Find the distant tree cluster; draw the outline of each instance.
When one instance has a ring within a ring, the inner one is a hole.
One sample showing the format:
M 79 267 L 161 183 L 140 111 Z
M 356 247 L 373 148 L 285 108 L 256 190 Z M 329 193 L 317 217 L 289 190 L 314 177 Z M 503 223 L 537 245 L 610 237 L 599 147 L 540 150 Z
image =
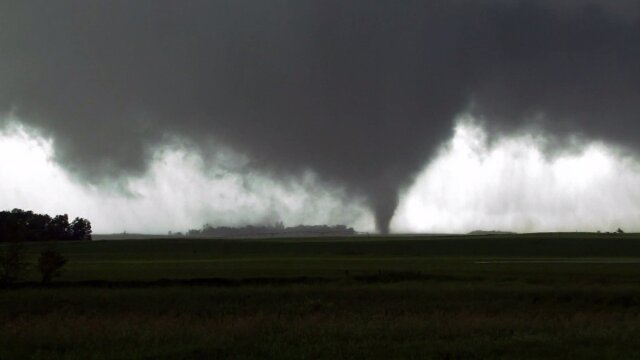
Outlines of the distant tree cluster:
M 251 236 L 277 236 L 281 235 L 290 236 L 304 236 L 333 235 L 353 235 L 357 232 L 352 228 L 342 225 L 329 226 L 327 225 L 301 225 L 290 227 L 286 227 L 281 222 L 271 225 L 254 226 L 250 225 L 242 227 L 214 227 L 208 224 L 204 225 L 201 230 L 195 229 L 189 230 L 187 235 L 192 236 L 232 237 Z
M 0 288 L 7 286 L 22 279 L 29 267 L 26 254 L 26 250 L 22 241 L 11 241 L 8 245 L 0 247 Z M 56 277 L 62 276 L 62 267 L 67 263 L 67 259 L 53 247 L 49 247 L 41 252 L 38 261 L 38 270 L 42 276 L 41 280 L 43 284 L 48 284 Z
M 77 217 L 70 223 L 67 214 L 51 217 L 45 214 L 38 214 L 31 211 L 27 211 L 20 209 L 13 209 L 13 210 L 0 212 L 0 242 L 21 241 L 51 241 L 74 240 L 91 240 L 91 224 L 89 220 Z
M 26 256 L 22 242 L 11 242 L 11 243 L 5 247 L 0 248 L 0 287 L 10 284 L 20 279 L 25 272 L 28 266 L 26 259 Z

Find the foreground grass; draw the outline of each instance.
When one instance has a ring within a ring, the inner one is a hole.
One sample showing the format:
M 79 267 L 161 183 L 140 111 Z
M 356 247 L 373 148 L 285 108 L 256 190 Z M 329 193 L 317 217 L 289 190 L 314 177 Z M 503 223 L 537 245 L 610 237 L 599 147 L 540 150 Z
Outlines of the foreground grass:
M 604 278 L 613 278 L 633 273 L 638 264 L 631 263 L 624 266 L 613 266 L 605 264 L 586 264 L 579 266 L 562 264 L 475 264 L 479 260 L 502 259 L 628 259 L 640 262 L 640 234 L 613 235 L 597 234 L 562 233 L 558 234 L 539 234 L 484 236 L 377 237 L 284 239 L 218 240 L 192 239 L 172 239 L 76 242 L 56 244 L 57 249 L 69 259 L 62 279 L 69 281 L 106 280 L 111 281 L 206 278 L 215 277 L 232 278 L 310 276 L 341 278 L 347 271 L 351 274 L 367 274 L 379 271 L 418 271 L 438 274 L 498 277 L 512 273 L 549 272 L 553 277 L 591 272 Z M 27 250 L 34 265 L 40 251 L 50 244 L 27 244 Z M 39 276 L 33 265 L 26 280 L 37 281 Z
M 516 358 L 640 358 L 640 265 L 634 261 L 640 256 L 640 240 L 630 236 L 621 241 L 597 238 L 577 248 L 578 237 L 556 239 L 556 246 L 545 250 L 549 236 L 537 240 L 509 238 L 510 243 L 492 253 L 490 248 L 506 240 L 501 238 L 454 238 L 445 243 L 429 239 L 361 241 L 353 240 L 299 242 L 262 240 L 245 242 L 164 240 L 156 242 L 105 242 L 60 245 L 59 249 L 70 257 L 69 268 L 56 287 L 43 287 L 28 283 L 0 291 L 0 359 L 192 359 L 207 358 L 234 359 L 273 359 Z M 194 285 L 186 279 L 227 279 L 224 284 L 206 283 Z M 603 256 L 593 256 L 604 244 L 609 246 Z M 29 250 L 32 256 L 43 246 L 35 243 Z M 523 262 L 547 259 L 560 262 Z
M 319 358 L 532 358 L 541 357 L 564 358 L 637 358 L 640 354 L 640 298 L 636 286 L 545 286 L 514 283 L 407 282 L 364 284 L 356 283 L 222 288 L 192 287 L 108 289 L 84 288 L 58 289 L 22 289 L 4 292 L 0 300 L 0 358 L 71 359 L 165 359 L 206 357 L 213 358 L 276 358 L 280 359 Z

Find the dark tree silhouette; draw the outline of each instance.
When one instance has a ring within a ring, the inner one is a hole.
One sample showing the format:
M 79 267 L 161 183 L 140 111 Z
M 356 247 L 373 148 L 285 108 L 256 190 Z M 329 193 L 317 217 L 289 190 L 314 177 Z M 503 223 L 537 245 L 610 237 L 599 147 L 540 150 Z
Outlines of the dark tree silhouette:
M 91 224 L 88 220 L 81 218 L 75 218 L 73 222 L 72 222 L 70 226 L 71 232 L 71 238 L 74 240 L 91 240 L 91 232 L 92 234 Z
M 32 214 L 26 223 L 27 235 L 27 241 L 43 241 L 47 240 L 47 231 L 48 227 L 52 220 L 51 217 L 45 214 Z
M 44 214 L 39 214 L 19 209 L 13 209 L 12 211 L 0 211 L 0 242 L 17 241 L 47 241 L 70 240 L 91 240 L 91 223 L 86 219 L 77 217 L 70 224 L 68 215 L 58 215 L 52 218 L 48 215 Z
M 63 266 L 67 263 L 67 259 L 60 253 L 53 249 L 49 249 L 42 251 L 38 260 L 38 268 L 42 276 L 42 283 L 46 284 L 50 283 L 53 278 L 61 276 L 61 270 Z
M 68 215 L 64 214 L 65 215 L 58 215 L 53 218 L 49 224 L 48 229 L 49 239 L 58 240 L 64 240 L 69 239 L 71 234 L 69 221 L 68 220 Z
M 0 252 L 0 286 L 5 286 L 19 280 L 25 271 L 27 267 L 25 256 L 25 252 L 21 242 L 17 241 L 13 241 Z
M 293 235 L 308 236 L 330 235 L 335 236 L 348 236 L 356 234 L 355 230 L 344 225 L 337 225 L 333 226 L 323 225 L 301 225 L 290 227 L 285 227 L 281 221 L 273 225 L 265 225 L 255 226 L 249 225 L 242 227 L 213 227 L 209 224 L 205 224 L 201 230 L 193 229 L 188 231 L 188 235 L 195 236 L 230 237 L 239 236 L 254 236 L 258 235 L 263 236 Z

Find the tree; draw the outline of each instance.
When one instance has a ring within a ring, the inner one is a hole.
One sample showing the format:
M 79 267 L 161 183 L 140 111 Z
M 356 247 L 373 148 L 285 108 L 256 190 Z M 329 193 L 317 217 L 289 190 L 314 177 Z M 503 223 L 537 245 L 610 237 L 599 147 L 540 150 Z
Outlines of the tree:
M 47 241 L 47 235 L 46 237 L 48 227 L 51 221 L 51 217 L 47 215 L 37 214 L 32 213 L 26 224 L 27 236 L 27 241 Z
M 69 239 L 71 234 L 69 222 L 67 213 L 63 215 L 58 215 L 53 218 L 49 224 L 48 229 L 48 239 L 53 240 L 65 240 Z
M 11 211 L 4 211 L 0 213 L 0 241 L 6 242 L 24 240 L 26 239 L 27 232 L 26 223 L 27 213 L 19 209 L 14 209 Z
M 38 268 L 42 276 L 42 283 L 46 284 L 50 283 L 53 278 L 61 276 L 61 270 L 63 266 L 67 263 L 67 259 L 61 254 L 57 251 L 53 249 L 48 249 L 41 252 L 40 256 L 38 260 Z
M 6 286 L 20 279 L 27 268 L 27 264 L 25 258 L 25 254 L 22 242 L 18 241 L 11 241 L 0 253 L 0 286 Z
M 91 223 L 86 219 L 76 217 L 70 226 L 71 239 L 76 240 L 91 240 L 91 232 L 92 234 Z
M 73 222 L 69 223 L 68 215 L 58 215 L 52 218 L 48 215 L 44 214 L 38 214 L 31 211 L 27 211 L 20 209 L 14 209 L 10 211 L 0 211 L 0 242 L 21 241 L 48 241 L 71 240 L 91 240 L 91 224 L 87 219 L 81 218 L 75 218 Z

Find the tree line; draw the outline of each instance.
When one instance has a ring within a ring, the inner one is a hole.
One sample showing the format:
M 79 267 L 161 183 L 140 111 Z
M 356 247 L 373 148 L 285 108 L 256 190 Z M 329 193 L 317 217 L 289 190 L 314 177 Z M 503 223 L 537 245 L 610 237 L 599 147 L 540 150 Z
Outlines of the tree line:
M 52 217 L 46 214 L 40 214 L 16 208 L 10 211 L 0 211 L 0 242 L 23 241 L 46 241 L 91 240 L 91 224 L 89 220 L 83 218 L 77 217 L 70 222 L 67 214 L 59 215 Z
M 263 225 L 257 226 L 249 225 L 242 227 L 216 227 L 206 224 L 200 229 L 192 229 L 188 231 L 187 235 L 192 236 L 232 237 L 251 236 L 324 236 L 328 235 L 337 236 L 346 236 L 355 235 L 356 231 L 352 228 L 342 225 L 329 226 L 327 225 L 301 225 L 289 227 L 285 227 L 282 221 L 272 225 Z

